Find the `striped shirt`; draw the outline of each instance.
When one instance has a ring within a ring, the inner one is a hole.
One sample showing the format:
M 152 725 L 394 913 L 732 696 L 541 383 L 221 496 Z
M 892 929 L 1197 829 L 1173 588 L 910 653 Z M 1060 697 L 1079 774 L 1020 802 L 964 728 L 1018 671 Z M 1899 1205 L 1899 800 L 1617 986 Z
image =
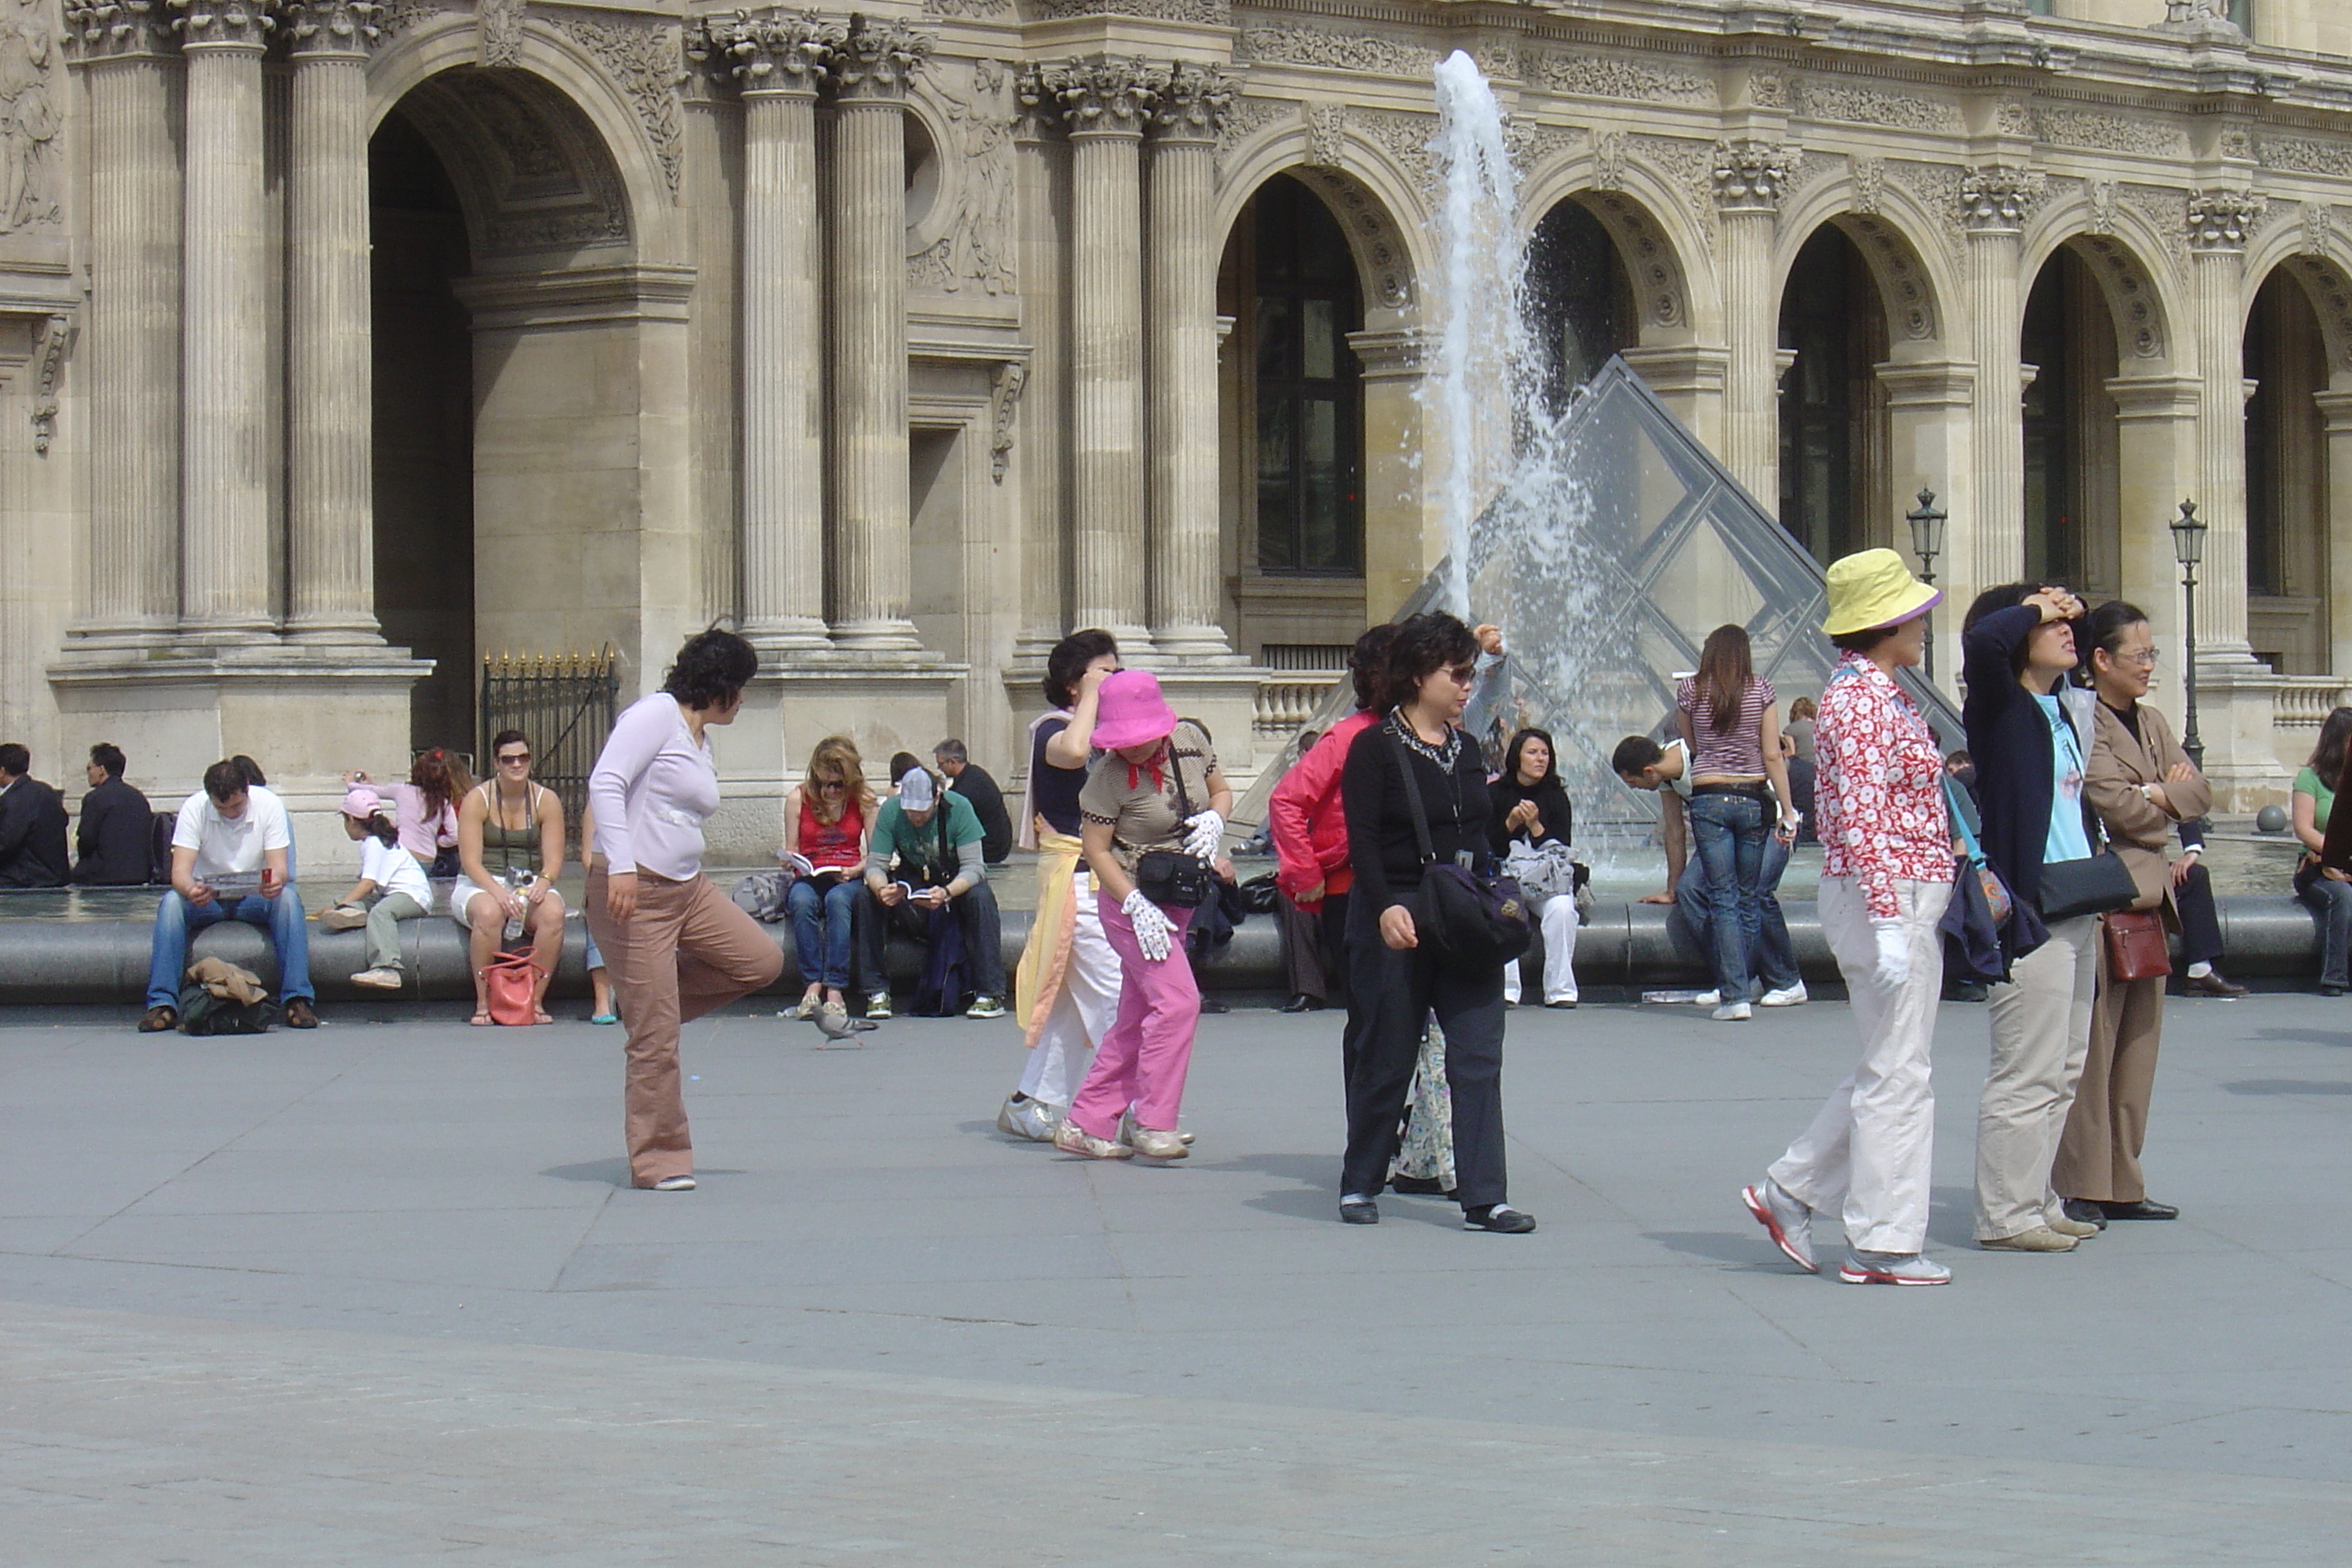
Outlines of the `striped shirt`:
M 1685 677 L 1676 684 L 1677 709 L 1691 719 L 1693 743 L 1685 775 L 1694 779 L 1717 775 L 1757 776 L 1764 773 L 1761 747 L 1761 718 L 1776 700 L 1773 685 L 1763 678 L 1752 678 L 1740 705 L 1738 723 L 1730 731 L 1718 733 L 1714 727 L 1713 704 L 1699 698 L 1696 677 Z

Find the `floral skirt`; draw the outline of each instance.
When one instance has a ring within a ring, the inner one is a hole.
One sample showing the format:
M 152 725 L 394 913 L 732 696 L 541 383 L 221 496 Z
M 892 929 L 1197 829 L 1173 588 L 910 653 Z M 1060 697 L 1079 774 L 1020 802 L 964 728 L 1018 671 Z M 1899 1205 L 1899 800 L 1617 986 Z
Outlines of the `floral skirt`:
M 1432 1017 L 1425 1024 L 1411 1094 L 1406 1129 L 1393 1169 L 1393 1175 L 1432 1178 L 1449 1190 L 1456 1184 L 1451 1124 L 1451 1100 L 1445 1074 L 1445 1044 L 1443 1031 Z

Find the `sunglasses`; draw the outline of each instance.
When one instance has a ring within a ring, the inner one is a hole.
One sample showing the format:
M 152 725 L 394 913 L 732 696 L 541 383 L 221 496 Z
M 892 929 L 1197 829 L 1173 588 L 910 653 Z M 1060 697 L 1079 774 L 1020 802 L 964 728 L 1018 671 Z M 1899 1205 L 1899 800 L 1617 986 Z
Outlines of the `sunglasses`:
M 845 788 L 845 782 L 838 779 L 820 779 L 815 782 L 815 786 L 819 791 L 829 792 L 840 791 Z
M 532 759 L 530 752 L 525 752 L 519 753 L 507 753 L 499 755 L 496 760 L 499 765 L 527 765 Z

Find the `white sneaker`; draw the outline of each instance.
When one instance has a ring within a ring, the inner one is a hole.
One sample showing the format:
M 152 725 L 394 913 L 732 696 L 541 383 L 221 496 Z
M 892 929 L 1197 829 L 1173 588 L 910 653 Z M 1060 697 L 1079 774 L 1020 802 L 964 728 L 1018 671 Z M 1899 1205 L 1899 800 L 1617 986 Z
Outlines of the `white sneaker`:
M 1695 1005 L 1705 1007 L 1714 1007 L 1721 1004 L 1720 989 L 1710 989 L 1700 993 L 1694 999 Z
M 383 990 L 400 990 L 404 984 L 402 972 L 396 969 L 376 967 L 355 973 L 350 978 L 352 984 L 367 988 Z
M 696 1189 L 697 1184 L 692 1175 L 675 1175 L 658 1180 L 653 1186 L 652 1190 L 662 1192 L 691 1191 Z
M 1766 1007 L 1778 1007 L 1805 1005 L 1810 999 L 1804 984 L 1801 981 L 1790 987 L 1766 991 L 1759 999 L 1759 1005 Z
M 1767 1229 L 1773 1242 L 1790 1259 L 1810 1273 L 1819 1271 L 1811 1246 L 1810 1226 L 1812 1210 L 1768 1177 L 1762 1183 L 1743 1188 L 1740 1198 L 1751 1215 Z
M 1718 1005 L 1712 1010 L 1711 1016 L 1714 1021 L 1747 1021 L 1752 1017 L 1751 1005 L 1743 1002 Z
M 1936 1286 L 1948 1283 L 1951 1277 L 1949 1268 L 1916 1254 L 1905 1255 L 1861 1251 L 1852 1250 L 1837 1274 L 1842 1282 L 1852 1284 L 1886 1284 L 1901 1286 Z
M 1051 1142 L 1058 1120 L 1053 1106 L 1033 1097 L 1016 1100 L 1009 1097 L 1001 1108 L 996 1120 L 998 1129 L 1010 1136 L 1041 1143 Z

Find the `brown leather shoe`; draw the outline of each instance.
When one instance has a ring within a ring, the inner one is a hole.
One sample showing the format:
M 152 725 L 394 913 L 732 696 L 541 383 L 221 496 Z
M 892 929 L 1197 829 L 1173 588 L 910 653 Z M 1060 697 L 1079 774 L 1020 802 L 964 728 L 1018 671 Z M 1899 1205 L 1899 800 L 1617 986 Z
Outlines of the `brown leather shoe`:
M 283 1018 L 287 1027 L 298 1029 L 310 1029 L 318 1027 L 319 1020 L 311 1003 L 307 999 L 298 997 L 289 999 L 284 1005 Z
M 2250 994 L 2249 988 L 2229 981 L 2217 970 L 2210 970 L 2206 975 L 2200 977 L 2183 977 L 2182 987 L 2184 994 L 2220 999 L 2238 999 Z
M 148 1009 L 137 1025 L 138 1031 L 143 1033 L 164 1032 L 175 1028 L 180 1018 L 176 1009 L 169 1005 L 157 1005 Z

